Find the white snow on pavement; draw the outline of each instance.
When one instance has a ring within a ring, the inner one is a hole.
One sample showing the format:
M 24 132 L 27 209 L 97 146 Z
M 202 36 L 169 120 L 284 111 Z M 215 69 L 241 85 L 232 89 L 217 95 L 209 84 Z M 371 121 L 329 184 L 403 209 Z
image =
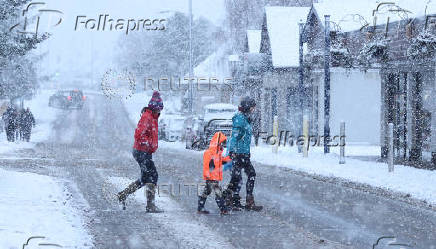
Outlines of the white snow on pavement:
M 160 208 L 164 209 L 164 213 L 155 214 L 145 213 L 145 204 L 144 207 L 144 215 L 150 215 L 160 224 L 173 235 L 183 248 L 232 248 L 233 246 L 224 238 L 209 228 L 201 222 L 191 217 L 191 214 L 186 215 L 186 211 L 174 200 L 167 196 L 162 196 L 156 195 L 156 205 Z M 116 187 L 119 192 L 133 180 L 127 178 L 119 177 L 111 177 L 107 180 Z M 146 199 L 145 194 L 143 189 L 137 191 L 134 195 L 135 201 L 146 204 Z
M 84 227 L 84 224 L 78 211 L 72 205 L 71 200 L 72 196 L 66 189 L 64 184 L 50 177 L 31 173 L 22 173 L 4 170 L 0 169 L 0 203 L 0 248 L 9 249 L 22 248 L 24 242 L 32 236 L 42 236 L 46 238 L 36 238 L 31 240 L 26 248 L 42 248 L 37 245 L 43 243 L 52 243 L 60 245 L 64 248 L 91 248 L 92 244 L 91 238 Z
M 426 201 L 436 205 L 436 171 L 425 170 L 401 165 L 395 165 L 395 170 L 391 173 L 388 172 L 388 167 L 386 163 L 364 161 L 350 158 L 346 158 L 346 164 L 339 164 L 339 157 L 335 154 L 330 154 L 324 155 L 320 150 L 309 152 L 309 157 L 305 158 L 300 154 L 296 152 L 296 147 L 280 147 L 277 154 L 272 153 L 272 148 L 269 146 L 260 146 L 252 148 L 252 160 L 267 165 L 271 165 L 290 168 L 298 171 L 330 177 L 339 177 L 353 182 L 362 183 L 410 195 L 415 198 Z

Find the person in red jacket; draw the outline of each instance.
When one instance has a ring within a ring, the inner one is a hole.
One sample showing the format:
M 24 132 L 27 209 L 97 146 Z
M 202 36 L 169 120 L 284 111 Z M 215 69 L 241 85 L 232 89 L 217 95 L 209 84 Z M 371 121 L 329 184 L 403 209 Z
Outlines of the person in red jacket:
M 125 203 L 127 196 L 133 193 L 140 188 L 146 185 L 147 189 L 146 190 L 147 203 L 146 210 L 147 212 L 158 213 L 162 212 L 155 204 L 155 198 L 156 186 L 158 179 L 158 173 L 152 159 L 152 154 L 158 149 L 158 118 L 163 107 L 163 102 L 158 91 L 154 91 L 153 95 L 147 107 L 143 108 L 140 120 L 139 121 L 134 136 L 133 156 L 140 166 L 141 173 L 141 177 L 137 180 L 129 185 L 126 189 L 118 193 L 118 201 L 123 204 L 123 209 L 125 209 Z
M 198 210 L 197 210 L 199 214 L 209 214 L 209 211 L 205 210 L 204 206 L 207 198 L 211 193 L 212 191 L 215 193 L 215 197 L 217 204 L 220 209 L 222 215 L 228 214 L 228 212 L 219 182 L 223 180 L 223 168 L 222 166 L 223 162 L 229 162 L 231 157 L 223 157 L 222 155 L 225 144 L 227 139 L 225 135 L 221 132 L 216 132 L 212 138 L 208 149 L 204 152 L 203 157 L 203 179 L 206 180 L 206 184 L 205 188 L 203 192 L 199 197 L 198 202 Z

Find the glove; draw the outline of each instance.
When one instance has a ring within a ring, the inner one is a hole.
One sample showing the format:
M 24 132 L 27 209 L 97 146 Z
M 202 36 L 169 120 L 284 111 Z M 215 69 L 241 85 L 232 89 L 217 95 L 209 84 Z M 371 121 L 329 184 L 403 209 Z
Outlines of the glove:
M 233 165 L 232 161 L 230 161 L 226 163 L 223 165 L 223 171 L 230 170 L 231 170 Z
M 235 157 L 235 153 L 233 152 L 229 152 L 229 156 L 233 161 Z

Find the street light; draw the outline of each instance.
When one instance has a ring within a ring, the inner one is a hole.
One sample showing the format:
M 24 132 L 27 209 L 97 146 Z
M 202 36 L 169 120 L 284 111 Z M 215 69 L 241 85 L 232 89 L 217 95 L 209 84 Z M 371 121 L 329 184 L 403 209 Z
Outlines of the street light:
M 303 33 L 304 23 L 300 22 L 299 25 L 299 71 L 298 69 L 299 77 L 299 85 L 298 83 L 299 98 L 300 106 L 298 131 L 302 131 L 303 127 L 304 105 L 305 92 L 304 89 L 304 84 L 303 53 L 303 42 L 304 44 Z M 298 148 L 298 152 L 301 153 L 302 149 L 300 145 Z
M 324 80 L 324 153 L 330 153 L 329 143 L 330 133 L 330 128 L 329 124 L 330 118 L 330 15 L 325 15 L 325 38 L 324 71 L 325 75 Z
M 192 0 L 189 0 L 189 108 L 190 114 L 193 114 L 193 86 L 192 82 L 193 72 L 193 67 L 192 60 L 193 62 L 192 45 L 192 21 L 193 23 L 192 16 Z

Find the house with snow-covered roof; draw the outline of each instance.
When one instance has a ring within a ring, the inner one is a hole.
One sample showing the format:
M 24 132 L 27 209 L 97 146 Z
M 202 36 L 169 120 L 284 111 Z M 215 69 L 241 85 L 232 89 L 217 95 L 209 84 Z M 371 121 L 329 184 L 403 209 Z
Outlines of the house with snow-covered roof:
M 260 101 L 258 108 L 260 108 L 262 121 L 261 126 L 262 131 L 271 132 L 274 115 L 278 116 L 281 129 L 290 131 L 294 134 L 300 134 L 298 127 L 298 116 L 300 105 L 298 92 L 299 40 L 299 22 L 305 22 L 310 10 L 310 7 L 275 7 L 265 7 L 265 12 L 262 26 L 260 52 L 264 57 L 264 64 L 262 74 L 262 84 L 259 89 Z
M 347 1 L 332 0 L 313 4 L 304 30 L 307 41 L 308 52 L 305 56 L 307 65 L 313 65 L 310 71 L 315 84 L 320 87 L 319 93 L 323 92 L 323 86 L 322 55 L 319 51 L 324 50 L 324 15 L 330 15 L 330 23 L 332 43 L 331 54 L 331 121 L 332 133 L 338 130 L 339 120 L 347 120 L 347 141 L 360 140 L 366 136 L 371 143 L 378 139 L 381 146 L 381 157 L 387 156 L 388 140 L 388 123 L 394 123 L 394 152 L 397 162 L 402 162 L 421 165 L 433 160 L 433 167 L 436 167 L 436 106 L 435 59 L 436 40 L 435 36 L 436 4 L 430 1 L 406 1 L 402 0 L 383 3 L 371 0 L 361 1 Z M 319 102 L 319 120 L 322 125 L 323 104 Z M 350 61 L 345 64 L 347 57 Z M 322 94 L 318 94 L 321 101 Z
M 246 40 L 245 45 L 245 52 L 252 53 L 258 53 L 260 52 L 261 36 L 261 30 L 247 30 Z

